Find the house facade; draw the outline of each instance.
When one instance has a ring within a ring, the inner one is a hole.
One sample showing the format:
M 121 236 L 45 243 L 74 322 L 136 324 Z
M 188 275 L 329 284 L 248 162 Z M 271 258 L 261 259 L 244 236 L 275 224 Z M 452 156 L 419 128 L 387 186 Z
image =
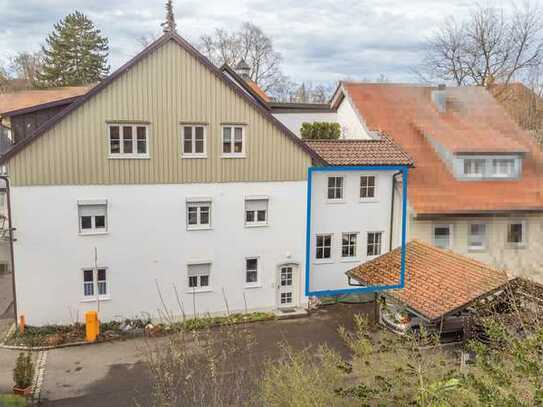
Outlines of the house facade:
M 302 307 L 306 304 L 308 173 L 310 167 L 374 165 L 373 173 L 352 172 L 345 178 L 332 173 L 315 181 L 314 229 L 309 239 L 316 266 L 323 266 L 316 255 L 330 252 L 337 267 L 314 273 L 330 275 L 315 284 L 320 290 L 347 287 L 341 255 L 345 249 L 352 261 L 389 250 L 386 240 L 400 230 L 390 231 L 392 170 L 378 170 L 379 165 L 411 166 L 410 158 L 391 140 L 353 141 L 362 154 L 341 163 L 334 160 L 343 154 L 342 143 L 332 143 L 324 149 L 302 141 L 271 114 L 269 109 L 233 77 L 216 68 L 176 33 L 165 34 L 115 73 L 43 123 L 1 157 L 10 181 L 12 208 L 11 219 L 16 230 L 13 244 L 17 311 L 32 325 L 81 321 L 85 311 L 98 309 L 102 320 L 150 315 L 155 318 L 168 314 L 185 316 Z M 343 211 L 337 212 L 342 204 L 331 202 L 343 194 Z M 332 235 L 330 242 L 320 240 L 322 234 Z M 329 216 L 336 222 L 326 224 Z
M 482 87 L 451 88 L 396 84 L 376 84 L 345 82 L 338 87 L 332 106 L 347 98 L 351 100 L 368 128 L 383 131 L 403 148 L 415 160 L 415 168 L 410 172 L 409 181 L 407 231 L 409 240 L 416 239 L 465 255 L 508 272 L 513 276 L 522 276 L 543 282 L 543 172 L 541 166 L 543 155 L 535 140 L 512 120 L 500 104 Z M 393 247 L 400 243 L 395 240 Z

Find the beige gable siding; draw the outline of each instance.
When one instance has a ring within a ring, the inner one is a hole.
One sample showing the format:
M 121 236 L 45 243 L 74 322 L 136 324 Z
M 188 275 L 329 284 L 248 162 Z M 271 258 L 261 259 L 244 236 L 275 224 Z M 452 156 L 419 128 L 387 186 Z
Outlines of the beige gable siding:
M 304 180 L 311 160 L 310 156 L 273 125 L 258 111 L 237 94 L 185 50 L 171 40 L 134 66 L 103 90 L 73 112 L 19 153 L 8 162 L 8 171 L 14 185 L 111 184 L 156 184 L 172 183 Z M 120 120 L 150 122 L 150 159 L 108 159 L 107 122 Z M 181 159 L 180 122 L 208 122 L 207 147 L 208 159 Z M 246 159 L 221 159 L 221 123 L 246 123 Z

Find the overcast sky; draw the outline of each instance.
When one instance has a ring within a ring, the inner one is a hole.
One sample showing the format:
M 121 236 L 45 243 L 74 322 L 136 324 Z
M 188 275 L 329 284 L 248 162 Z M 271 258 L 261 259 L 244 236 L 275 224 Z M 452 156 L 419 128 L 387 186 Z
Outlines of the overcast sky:
M 216 28 L 236 29 L 244 21 L 249 21 L 261 27 L 272 39 L 275 47 L 283 56 L 283 71 L 294 80 L 331 81 L 344 78 L 375 80 L 381 73 L 392 81 L 415 81 L 411 69 L 420 58 L 423 42 L 435 26 L 449 16 L 464 16 L 474 2 L 469 0 L 229 0 L 174 0 L 174 9 L 179 33 L 193 43 L 203 33 L 211 32 Z M 160 24 L 164 17 L 164 0 L 0 0 L 0 59 L 6 60 L 19 51 L 38 50 L 55 22 L 76 9 L 86 13 L 110 40 L 110 63 L 114 69 L 133 56 L 139 49 L 137 38 L 147 34 L 160 34 Z M 503 4 L 502 0 L 491 0 L 487 3 Z

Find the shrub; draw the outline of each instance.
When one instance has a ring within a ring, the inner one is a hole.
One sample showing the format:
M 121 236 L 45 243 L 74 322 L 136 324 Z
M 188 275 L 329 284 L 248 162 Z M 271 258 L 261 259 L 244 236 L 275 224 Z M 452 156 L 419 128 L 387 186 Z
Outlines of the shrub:
M 334 140 L 339 139 L 341 133 L 341 129 L 339 123 L 321 122 L 316 122 L 312 123 L 304 122 L 301 127 L 300 132 L 302 138 L 308 140 Z
M 13 377 L 16 387 L 23 389 L 31 386 L 34 374 L 34 367 L 30 353 L 26 353 L 21 352 L 18 356 L 16 361 L 16 365 L 13 373 Z

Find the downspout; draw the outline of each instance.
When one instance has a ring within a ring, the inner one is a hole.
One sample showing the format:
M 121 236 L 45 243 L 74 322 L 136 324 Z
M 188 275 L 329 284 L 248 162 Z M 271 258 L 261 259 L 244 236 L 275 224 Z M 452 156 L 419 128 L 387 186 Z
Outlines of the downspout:
M 393 232 L 394 226 L 394 214 L 395 198 L 396 176 L 402 174 L 402 173 L 403 172 L 399 171 L 397 173 L 393 174 L 392 179 L 392 188 L 391 207 L 390 222 L 389 247 L 389 251 L 392 251 Z
M 16 290 L 15 273 L 14 250 L 13 241 L 14 243 L 12 221 L 11 203 L 10 184 L 8 176 L 0 176 L 0 179 L 4 180 L 5 184 L 5 188 L 3 188 L 6 194 L 7 202 L 7 211 L 9 234 L 10 254 L 10 258 L 12 278 L 13 303 L 14 305 L 14 314 L 15 324 L 17 324 L 17 305 Z

